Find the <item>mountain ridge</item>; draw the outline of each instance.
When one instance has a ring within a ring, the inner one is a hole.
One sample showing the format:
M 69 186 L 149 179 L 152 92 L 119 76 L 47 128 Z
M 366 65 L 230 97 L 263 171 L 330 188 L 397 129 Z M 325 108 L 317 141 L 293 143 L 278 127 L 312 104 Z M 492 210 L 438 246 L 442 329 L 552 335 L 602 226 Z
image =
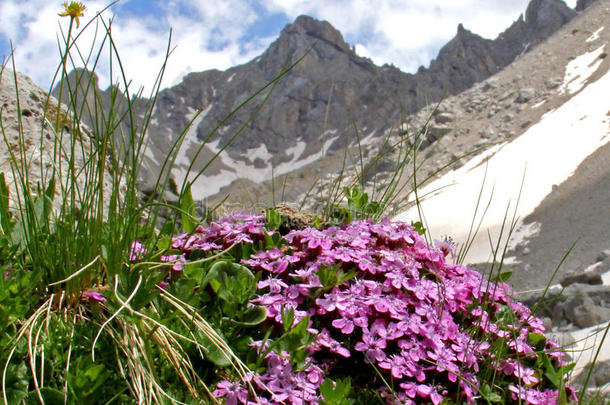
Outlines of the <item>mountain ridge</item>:
M 262 54 L 248 63 L 222 71 L 216 70 L 188 73 L 178 84 L 159 93 L 148 134 L 151 140 L 148 156 L 152 178 L 157 173 L 170 145 L 188 124 L 197 111 L 203 112 L 187 136 L 175 170 L 178 184 L 182 181 L 195 151 L 222 120 L 249 96 L 279 74 L 283 68 L 308 51 L 306 57 L 281 79 L 262 109 L 254 118 L 250 118 L 261 101 L 260 97 L 237 113 L 213 134 L 203 154 L 208 157 L 226 147 L 221 156 L 206 171 L 194 189 L 197 198 L 203 198 L 216 193 L 223 187 L 242 177 L 256 182 L 287 173 L 316 161 L 327 154 L 338 153 L 358 139 L 373 142 L 400 125 L 404 117 L 446 96 L 456 94 L 495 74 L 574 17 L 577 13 L 560 0 L 532 0 L 523 15 L 494 40 L 485 39 L 458 25 L 456 36 L 443 47 L 428 68 L 420 67 L 415 74 L 405 73 L 390 65 L 376 66 L 370 59 L 359 56 L 344 40 L 340 32 L 329 23 L 306 16 L 300 16 L 284 28 L 276 41 Z M 243 130 L 237 142 L 227 145 L 241 126 Z M 206 162 L 196 161 L 194 170 L 202 169 Z M 361 134 L 355 134 L 354 128 L 358 128 Z M 106 91 L 97 90 L 104 96 Z

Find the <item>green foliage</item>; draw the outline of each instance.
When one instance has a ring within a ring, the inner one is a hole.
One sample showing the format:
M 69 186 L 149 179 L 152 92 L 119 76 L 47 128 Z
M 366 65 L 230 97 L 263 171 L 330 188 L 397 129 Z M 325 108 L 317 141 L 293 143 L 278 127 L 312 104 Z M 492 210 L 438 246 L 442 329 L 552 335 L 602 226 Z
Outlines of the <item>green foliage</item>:
M 9 364 L 7 368 L 7 379 L 4 392 L 7 398 L 8 404 L 17 404 L 27 396 L 29 391 L 29 379 L 30 381 L 28 370 L 25 361 L 22 361 L 17 364 Z
M 267 209 L 265 210 L 266 220 L 266 228 L 272 231 L 275 231 L 279 229 L 281 224 L 282 224 L 282 217 L 280 213 L 276 210 L 272 209 Z
M 506 272 L 501 272 L 495 276 L 491 278 L 491 281 L 496 282 L 506 282 L 510 279 L 513 274 L 513 272 L 511 271 L 504 271 Z
M 12 216 L 9 210 L 9 190 L 6 184 L 4 173 L 0 173 L 0 236 L 10 235 L 14 222 L 12 219 Z
M 247 300 L 251 298 L 256 290 L 256 279 L 250 270 L 246 267 L 242 265 L 225 261 L 218 261 L 212 265 L 202 283 L 202 288 L 209 284 L 219 298 L 229 304 L 245 304 Z
M 324 398 L 321 402 L 321 405 L 350 405 L 354 404 L 354 400 L 349 398 L 348 397 L 351 391 L 351 380 L 348 378 L 334 382 L 327 378 L 320 387 L 320 392 Z
M 324 267 L 320 268 L 316 273 L 320 280 L 322 287 L 315 295 L 318 296 L 328 291 L 332 290 L 333 287 L 341 285 L 346 282 L 355 277 L 357 273 L 354 269 L 346 272 L 338 265 L 330 265 L 332 266 Z
M 377 201 L 369 201 L 369 197 L 366 192 L 362 192 L 358 186 L 350 187 L 343 187 L 343 194 L 347 201 L 347 205 L 343 206 L 335 205 L 330 214 L 330 223 L 343 223 L 348 224 L 354 220 L 366 219 L 378 217 L 383 211 L 383 207 L 381 203 Z
M 503 400 L 502 396 L 497 393 L 489 384 L 482 384 L 480 388 L 479 387 L 479 392 L 484 399 L 489 403 L 501 403 L 504 401 Z
M 289 354 L 289 359 L 297 369 L 303 369 L 305 365 L 308 354 L 306 347 L 315 341 L 315 336 L 307 331 L 308 326 L 310 319 L 308 315 L 295 325 L 288 329 L 279 337 L 273 342 L 269 346 L 268 352 L 272 350 L 279 354 L 284 351 Z M 288 319 L 283 321 L 284 327 L 289 325 Z
M 182 222 L 183 227 L 186 232 L 190 233 L 194 231 L 197 225 L 194 200 L 191 191 L 191 186 L 188 182 L 180 198 L 180 202 Z
M 422 236 L 426 234 L 426 229 L 421 221 L 414 221 L 416 222 L 412 222 L 411 224 L 414 228 L 415 231 Z

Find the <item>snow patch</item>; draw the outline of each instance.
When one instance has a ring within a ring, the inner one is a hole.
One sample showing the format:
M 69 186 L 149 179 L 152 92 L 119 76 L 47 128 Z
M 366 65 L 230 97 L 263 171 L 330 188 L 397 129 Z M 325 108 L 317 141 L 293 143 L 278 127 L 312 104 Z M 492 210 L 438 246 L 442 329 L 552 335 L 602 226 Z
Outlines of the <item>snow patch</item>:
M 272 158 L 272 154 L 268 151 L 264 143 L 255 148 L 249 149 L 241 155 L 253 161 L 258 158 L 262 159 L 266 163 Z
M 276 167 L 268 164 L 265 168 L 256 168 L 244 161 L 234 159 L 225 151 L 221 151 L 220 139 L 213 144 L 207 145 L 211 152 L 218 155 L 217 159 L 226 167 L 231 169 L 222 168 L 219 173 L 212 175 L 202 174 L 191 186 L 191 190 L 195 199 L 202 199 L 217 193 L 225 186 L 240 178 L 259 183 L 298 169 L 314 162 L 323 156 L 323 151 L 328 149 L 338 137 L 333 137 L 325 142 L 320 152 L 308 156 L 300 160 L 306 146 L 305 142 L 300 141 L 294 146 L 286 150 L 286 154 L 294 156 L 290 161 L 282 163 Z M 185 152 L 193 147 L 197 147 L 201 144 L 189 131 L 185 143 L 189 142 L 181 151 L 176 163 L 174 171 L 176 178 L 182 181 L 187 174 L 186 169 L 191 162 Z M 248 150 L 250 158 L 260 157 L 267 162 L 272 157 L 264 145 Z M 188 181 L 192 181 L 196 173 L 190 173 Z M 201 117 L 198 117 L 193 127 L 197 126 Z
M 286 150 L 285 152 L 287 156 L 292 156 L 292 160 L 296 160 L 301 157 L 306 147 L 306 143 L 300 139 L 299 138 L 296 145 L 291 147 L 287 149 Z
M 363 146 L 369 145 L 369 144 L 373 143 L 373 138 L 377 130 L 375 129 L 376 130 L 371 131 L 367 136 L 360 141 L 360 144 Z
M 275 174 L 276 176 L 284 174 L 298 169 L 305 166 L 318 160 L 324 156 L 326 152 L 338 137 L 334 137 L 325 141 L 320 151 L 305 158 L 300 160 L 296 158 L 288 162 L 281 163 L 275 170 Z
M 210 104 L 194 119 L 185 136 L 179 151 L 173 168 L 173 172 L 177 180 L 180 182 L 189 174 L 189 181 L 195 173 L 188 173 L 188 168 L 191 163 L 191 157 L 187 154 L 194 149 L 192 148 L 197 148 L 201 145 L 201 141 L 197 137 L 197 128 L 201 122 L 212 108 L 214 104 Z M 187 120 L 192 120 L 197 111 L 189 107 L 186 116 Z
M 144 157 L 148 158 L 154 165 L 159 166 L 160 166 L 160 164 L 158 160 L 155 156 L 155 155 L 148 142 L 147 142 L 145 146 Z
M 593 42 L 598 39 L 599 39 L 601 31 L 602 32 L 604 28 L 603 26 L 597 30 L 588 38 L 586 40 L 587 43 Z
M 547 100 L 543 100 L 537 103 L 532 106 L 532 109 L 535 109 L 541 106 L 546 103 Z
M 177 75 L 172 81 L 170 87 L 173 87 L 180 84 L 183 80 L 185 76 L 192 72 L 192 68 L 191 66 L 187 66 L 184 70 Z
M 226 82 L 229 83 L 232 81 L 236 74 L 237 73 L 235 73 L 231 74 L 227 79 Z
M 497 240 L 507 207 L 511 218 L 514 212 L 520 219 L 531 213 L 552 190 L 552 186 L 560 184 L 572 175 L 582 161 L 609 140 L 610 129 L 607 122 L 607 104 L 598 102 L 605 99 L 610 92 L 610 71 L 598 80 L 589 84 L 579 93 L 557 109 L 547 114 L 536 124 L 532 126 L 522 135 L 514 140 L 497 145 L 472 159 L 459 169 L 450 172 L 420 190 L 418 195 L 431 195 L 421 203 L 426 219 L 426 228 L 440 235 L 449 234 L 459 243 L 464 243 L 467 237 L 482 182 L 486 178 L 481 198 L 484 207 L 493 195 L 493 199 L 481 225 L 479 233 L 466 258 L 468 263 L 487 262 L 491 257 L 487 235 L 488 231 L 493 241 Z M 394 220 L 407 221 L 419 219 L 416 207 L 397 215 Z M 516 202 L 524 179 L 520 202 Z M 484 208 L 479 208 L 480 217 Z
M 605 46 L 604 44 L 597 49 L 579 56 L 567 64 L 563 83 L 559 90 L 560 94 L 566 93 L 573 94 L 581 89 L 589 78 L 598 68 L 603 61 L 600 57 L 604 50 Z

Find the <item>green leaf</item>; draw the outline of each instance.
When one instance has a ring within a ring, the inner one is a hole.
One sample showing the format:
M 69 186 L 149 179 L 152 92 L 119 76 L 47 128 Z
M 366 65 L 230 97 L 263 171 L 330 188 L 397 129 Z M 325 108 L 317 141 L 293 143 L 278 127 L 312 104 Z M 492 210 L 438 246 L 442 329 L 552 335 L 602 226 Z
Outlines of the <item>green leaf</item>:
M 186 232 L 190 233 L 194 231 L 197 225 L 195 214 L 195 206 L 191 190 L 191 184 L 187 182 L 185 189 L 180 198 L 181 215 L 183 227 Z
M 284 329 L 286 332 L 290 330 L 294 321 L 294 308 L 290 308 L 286 310 L 282 309 L 282 321 Z
M 229 303 L 244 303 L 253 295 L 256 290 L 256 278 L 248 268 L 239 264 L 226 261 L 218 261 L 213 264 L 202 282 L 202 288 L 209 284 L 219 298 Z
M 11 230 L 13 224 L 11 220 L 11 216 L 9 210 L 9 191 L 5 181 L 4 173 L 0 173 L 0 235 L 10 235 Z
M 161 250 L 165 250 L 170 248 L 172 245 L 172 237 L 168 235 L 163 235 L 159 240 L 157 244 L 157 248 Z
M 269 250 L 275 247 L 279 247 L 284 244 L 287 243 L 286 241 L 279 232 L 276 232 L 271 235 L 267 233 L 265 233 L 265 250 Z
M 322 405 L 350 405 L 354 403 L 354 400 L 348 398 L 351 390 L 351 381 L 349 377 L 342 380 L 338 380 L 335 384 L 331 379 L 326 379 L 320 387 L 320 392 L 324 398 L 321 402 Z
M 300 366 L 304 364 L 308 356 L 307 351 L 303 349 L 315 340 L 315 336 L 306 330 L 307 329 L 310 317 L 308 316 L 300 321 L 297 325 L 274 342 L 270 349 L 276 347 L 280 349 L 275 352 L 287 351 L 290 355 L 291 362 Z
M 380 203 L 376 201 L 372 201 L 366 206 L 366 210 L 365 210 L 367 214 L 380 214 L 382 210 L 382 207 Z
M 552 365 L 552 362 L 549 356 L 543 353 L 543 361 L 545 369 L 544 374 L 554 386 L 557 389 L 561 388 L 564 385 L 566 380 L 564 376 L 572 371 L 576 364 L 577 363 L 573 363 L 557 368 Z
M 316 274 L 320 280 L 320 282 L 324 288 L 324 290 L 328 290 L 337 285 L 340 285 L 347 281 L 356 276 L 357 273 L 353 270 L 348 272 L 347 273 L 340 268 L 340 265 L 333 265 L 321 268 L 320 268 Z
M 247 308 L 240 316 L 238 320 L 233 320 L 233 322 L 239 325 L 248 326 L 254 326 L 259 324 L 265 321 L 267 317 L 267 311 L 265 307 L 259 306 L 255 306 Z
M 206 349 L 205 354 L 206 358 L 217 366 L 220 367 L 226 367 L 230 365 L 231 361 L 229 355 L 214 343 L 205 335 L 201 332 L 199 332 L 200 342 Z M 223 335 L 216 331 L 220 338 L 222 338 L 226 342 Z
M 537 333 L 528 333 L 528 341 L 536 348 L 543 349 L 547 339 L 544 335 Z
M 266 225 L 267 229 L 272 230 L 278 230 L 282 222 L 281 214 L 280 213 L 273 209 L 267 209 L 265 210 L 266 218 Z
M 479 389 L 479 392 L 481 396 L 489 402 L 492 402 L 497 403 L 502 402 L 502 396 L 500 395 L 496 392 L 494 392 L 491 386 L 487 384 L 483 384 Z
M 426 231 L 426 229 L 421 221 L 415 221 L 417 222 L 412 222 L 411 225 L 413 226 L 415 231 L 421 235 L 425 235 Z
M 28 391 L 29 379 L 26 364 L 22 361 L 19 365 L 9 364 L 7 370 L 6 392 L 8 403 L 11 404 L 17 404 L 28 395 Z
M 493 277 L 491 281 L 496 282 L 507 282 L 511 277 L 513 273 L 513 271 L 505 271 L 507 272 L 502 272 L 494 277 Z
M 106 365 L 102 364 L 93 364 L 89 359 L 85 360 L 80 361 L 82 362 L 75 362 L 75 376 L 72 386 L 77 396 L 81 399 L 85 399 L 96 395 L 96 392 L 110 376 Z
M 47 387 L 43 387 L 40 389 L 40 393 L 44 401 L 45 405 L 64 405 L 64 394 L 61 392 L 59 390 Z M 36 391 L 30 391 L 24 399 L 25 405 L 39 405 L 40 401 L 38 395 Z

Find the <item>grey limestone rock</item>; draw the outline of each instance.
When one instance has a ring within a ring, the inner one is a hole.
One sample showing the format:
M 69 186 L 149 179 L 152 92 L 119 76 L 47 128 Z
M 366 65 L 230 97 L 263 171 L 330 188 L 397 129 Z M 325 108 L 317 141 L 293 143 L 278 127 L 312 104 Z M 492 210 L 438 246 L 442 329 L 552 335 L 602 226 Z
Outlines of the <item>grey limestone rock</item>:
M 437 139 L 451 132 L 452 128 L 445 125 L 433 125 L 429 127 L 428 131 L 428 135 L 433 138 Z
M 582 11 L 589 6 L 598 0 L 578 0 L 576 4 L 575 9 L 577 11 Z
M 535 97 L 535 89 L 531 88 L 522 88 L 521 90 L 520 88 L 516 101 L 518 103 L 525 103 L 529 101 Z
M 448 112 L 445 112 L 437 114 L 434 117 L 435 121 L 440 124 L 445 124 L 449 122 L 451 122 L 455 120 L 455 114 L 453 114 Z

